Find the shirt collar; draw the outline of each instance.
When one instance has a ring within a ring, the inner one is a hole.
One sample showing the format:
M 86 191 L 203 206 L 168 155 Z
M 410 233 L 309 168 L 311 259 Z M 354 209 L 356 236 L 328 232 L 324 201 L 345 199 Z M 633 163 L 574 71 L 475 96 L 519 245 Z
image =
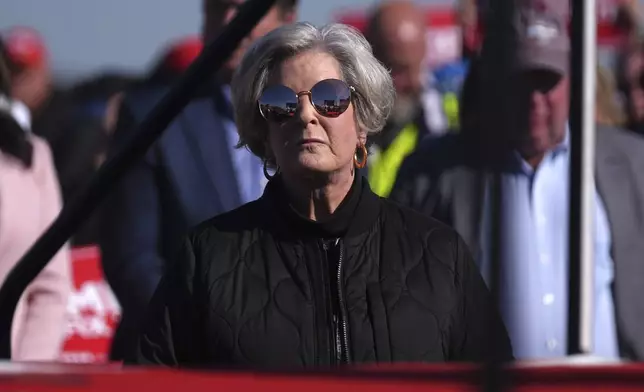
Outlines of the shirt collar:
M 568 151 L 570 147 L 570 131 L 569 124 L 567 124 L 565 133 L 564 138 L 553 150 L 553 152 L 557 152 Z
M 570 143 L 570 133 L 569 124 L 566 124 L 566 129 L 564 137 L 561 142 L 557 144 L 554 148 L 549 151 L 544 158 L 544 161 L 556 158 L 561 154 L 569 153 Z M 529 174 L 533 174 L 534 170 L 523 158 L 515 149 L 511 155 L 510 165 L 509 168 L 524 173 Z

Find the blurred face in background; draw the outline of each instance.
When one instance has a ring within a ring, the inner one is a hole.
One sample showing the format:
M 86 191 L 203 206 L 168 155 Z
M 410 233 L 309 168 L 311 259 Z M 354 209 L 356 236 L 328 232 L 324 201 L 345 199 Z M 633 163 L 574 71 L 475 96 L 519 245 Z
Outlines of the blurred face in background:
M 553 148 L 563 140 L 566 132 L 569 113 L 569 81 L 568 77 L 549 70 L 532 70 L 519 73 L 513 81 L 513 86 L 516 90 L 515 96 L 520 97 L 519 108 L 516 112 L 520 132 L 518 132 L 517 148 L 527 161 L 534 166 L 539 163 L 544 154 Z
M 626 106 L 631 123 L 639 123 L 644 122 L 644 55 L 639 49 L 629 54 L 625 62 L 623 71 L 624 79 L 622 89 L 624 93 L 626 101 Z
M 52 80 L 51 73 L 46 65 L 21 68 L 17 67 L 13 69 L 11 82 L 12 96 L 16 99 L 21 101 L 27 105 L 33 112 L 37 112 L 40 108 L 42 104 L 48 97 L 51 89 Z
M 424 31 L 410 24 L 400 26 L 401 31 L 407 31 L 401 35 L 407 34 L 408 39 L 391 39 L 385 45 L 385 50 L 382 59 L 386 66 L 390 69 L 397 95 L 393 116 L 402 120 L 411 115 L 409 112 L 415 109 L 419 102 L 423 87 L 422 79 L 424 74 L 424 62 L 426 49 Z
M 52 92 L 52 75 L 50 71 L 48 51 L 44 41 L 38 32 L 30 28 L 24 27 L 14 27 L 3 38 L 7 63 L 10 72 L 12 97 L 26 104 L 32 112 L 35 115 Z
M 426 43 L 426 28 L 424 16 L 426 14 L 411 2 L 392 2 L 381 6 L 372 17 L 369 36 L 376 56 L 391 72 L 397 96 L 395 105 L 390 119 L 395 122 L 405 122 L 410 121 L 420 103 L 420 97 L 423 91 L 423 79 L 425 75 Z
M 112 95 L 108 98 L 107 103 L 105 114 L 103 118 L 103 124 L 104 128 L 109 135 L 113 134 L 116 128 L 121 104 L 125 96 L 125 92 L 119 92 Z
M 234 71 L 239 64 L 246 50 L 256 39 L 261 37 L 276 28 L 295 20 L 295 10 L 288 11 L 277 5 L 270 9 L 264 17 L 241 43 L 237 49 L 224 65 L 221 71 L 221 76 L 225 83 L 229 81 Z M 203 0 L 204 21 L 202 32 L 205 42 L 209 42 L 213 40 L 220 34 L 222 30 L 235 16 L 239 8 L 244 2 L 244 0 Z

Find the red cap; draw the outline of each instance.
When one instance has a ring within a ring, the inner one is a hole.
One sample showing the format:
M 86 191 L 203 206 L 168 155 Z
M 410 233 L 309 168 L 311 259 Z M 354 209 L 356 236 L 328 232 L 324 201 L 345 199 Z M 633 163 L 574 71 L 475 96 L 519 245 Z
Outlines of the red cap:
M 201 52 L 203 45 L 201 38 L 197 37 L 186 37 L 172 44 L 164 59 L 165 66 L 170 70 L 177 72 L 184 72 L 188 67 L 198 56 Z
M 39 33 L 34 29 L 26 27 L 14 27 L 2 35 L 2 38 L 8 58 L 12 63 L 20 67 L 30 68 L 42 65 L 46 61 L 47 55 L 47 50 L 43 40 Z

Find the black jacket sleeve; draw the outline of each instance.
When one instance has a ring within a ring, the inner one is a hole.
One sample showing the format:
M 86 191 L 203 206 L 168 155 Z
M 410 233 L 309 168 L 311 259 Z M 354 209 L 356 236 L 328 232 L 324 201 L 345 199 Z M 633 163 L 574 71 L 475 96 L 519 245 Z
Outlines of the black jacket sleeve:
M 499 361 L 510 361 L 514 359 L 510 339 L 497 307 L 493 302 L 489 291 L 465 243 L 458 234 L 454 232 L 455 240 L 456 282 L 457 290 L 460 294 L 459 304 L 453 317 L 454 328 L 451 337 L 450 359 L 457 361 L 480 362 L 493 359 Z
M 205 362 L 203 352 L 200 348 L 206 343 L 201 332 L 203 328 L 199 303 L 199 285 L 195 283 L 200 281 L 196 268 L 196 259 L 194 249 L 191 241 L 187 238 L 183 243 L 179 256 L 168 271 L 163 277 L 148 307 L 138 339 L 134 358 L 126 359 L 127 364 L 152 364 L 175 367 L 196 367 L 203 366 Z

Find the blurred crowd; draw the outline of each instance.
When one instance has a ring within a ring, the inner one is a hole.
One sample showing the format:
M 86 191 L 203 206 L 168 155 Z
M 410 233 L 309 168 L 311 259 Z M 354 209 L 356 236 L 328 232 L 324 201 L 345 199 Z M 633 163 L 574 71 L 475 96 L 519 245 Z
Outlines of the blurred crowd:
M 146 75 L 103 74 L 62 89 L 53 77 L 49 51 L 38 31 L 21 25 L 0 33 L 0 281 L 53 220 L 62 207 L 85 187 L 106 159 L 126 145 L 139 124 L 202 50 L 203 44 L 217 37 L 243 1 L 203 0 L 203 31 L 200 37 L 180 37 L 166 49 Z M 266 182 L 266 166 L 246 149 L 237 149 L 238 138 L 231 104 L 229 82 L 243 54 L 253 41 L 279 26 L 298 20 L 298 1 L 279 0 L 212 80 L 208 81 L 149 151 L 129 171 L 71 239 L 70 246 L 100 245 L 104 273 L 122 308 L 122 316 L 110 357 L 120 361 L 133 346 L 140 319 L 169 261 L 178 250 L 180 238 L 191 226 L 260 197 Z M 482 81 L 479 55 L 483 41 L 482 6 L 475 0 L 459 0 L 456 10 L 461 32 L 461 59 L 429 68 L 426 39 L 427 19 L 422 7 L 403 0 L 384 0 L 369 10 L 364 31 L 377 58 L 391 71 L 397 95 L 394 108 L 383 130 L 368 142 L 369 158 L 364 173 L 374 191 L 455 226 L 486 272 L 485 244 L 479 231 L 485 226 L 486 195 L 477 200 L 476 174 L 486 165 L 475 159 L 489 143 L 483 135 L 471 136 L 484 115 L 479 108 L 481 87 L 493 88 Z M 636 1 L 621 1 L 614 23 L 623 35 L 616 47 L 616 67 L 610 70 L 597 64 L 596 121 L 599 128 L 619 135 L 619 142 L 598 135 L 598 143 L 627 145 L 606 159 L 626 162 L 618 172 L 598 173 L 598 187 L 607 186 L 603 176 L 626 178 L 612 187 L 618 202 L 598 188 L 597 241 L 597 291 L 608 290 L 597 297 L 597 354 L 612 358 L 644 359 L 644 308 L 636 292 L 644 265 L 636 236 L 644 233 L 644 177 L 636 156 L 644 152 L 644 70 L 644 24 Z M 547 358 L 565 355 L 565 329 L 558 328 L 567 309 L 563 286 L 554 288 L 549 273 L 562 279 L 567 272 L 559 268 L 568 248 L 550 237 L 567 236 L 567 196 L 552 189 L 568 180 L 557 173 L 556 152 L 566 148 L 567 137 L 532 160 L 521 160 L 515 170 L 524 172 L 532 205 L 523 210 L 516 206 L 504 215 L 522 216 L 505 240 L 531 244 L 520 267 L 508 272 L 506 290 L 515 290 L 523 309 L 519 315 L 503 313 L 519 358 Z M 71 286 L 69 248 L 63 248 L 24 294 L 14 319 L 13 356 L 16 360 L 55 360 L 59 356 L 66 302 Z M 534 95 L 530 124 L 543 122 L 555 128 L 557 106 L 565 109 L 559 115 L 567 122 L 567 68 L 558 73 L 541 72 L 524 83 Z M 508 176 L 507 206 L 522 204 L 520 176 Z M 547 8 L 556 1 L 533 1 Z

